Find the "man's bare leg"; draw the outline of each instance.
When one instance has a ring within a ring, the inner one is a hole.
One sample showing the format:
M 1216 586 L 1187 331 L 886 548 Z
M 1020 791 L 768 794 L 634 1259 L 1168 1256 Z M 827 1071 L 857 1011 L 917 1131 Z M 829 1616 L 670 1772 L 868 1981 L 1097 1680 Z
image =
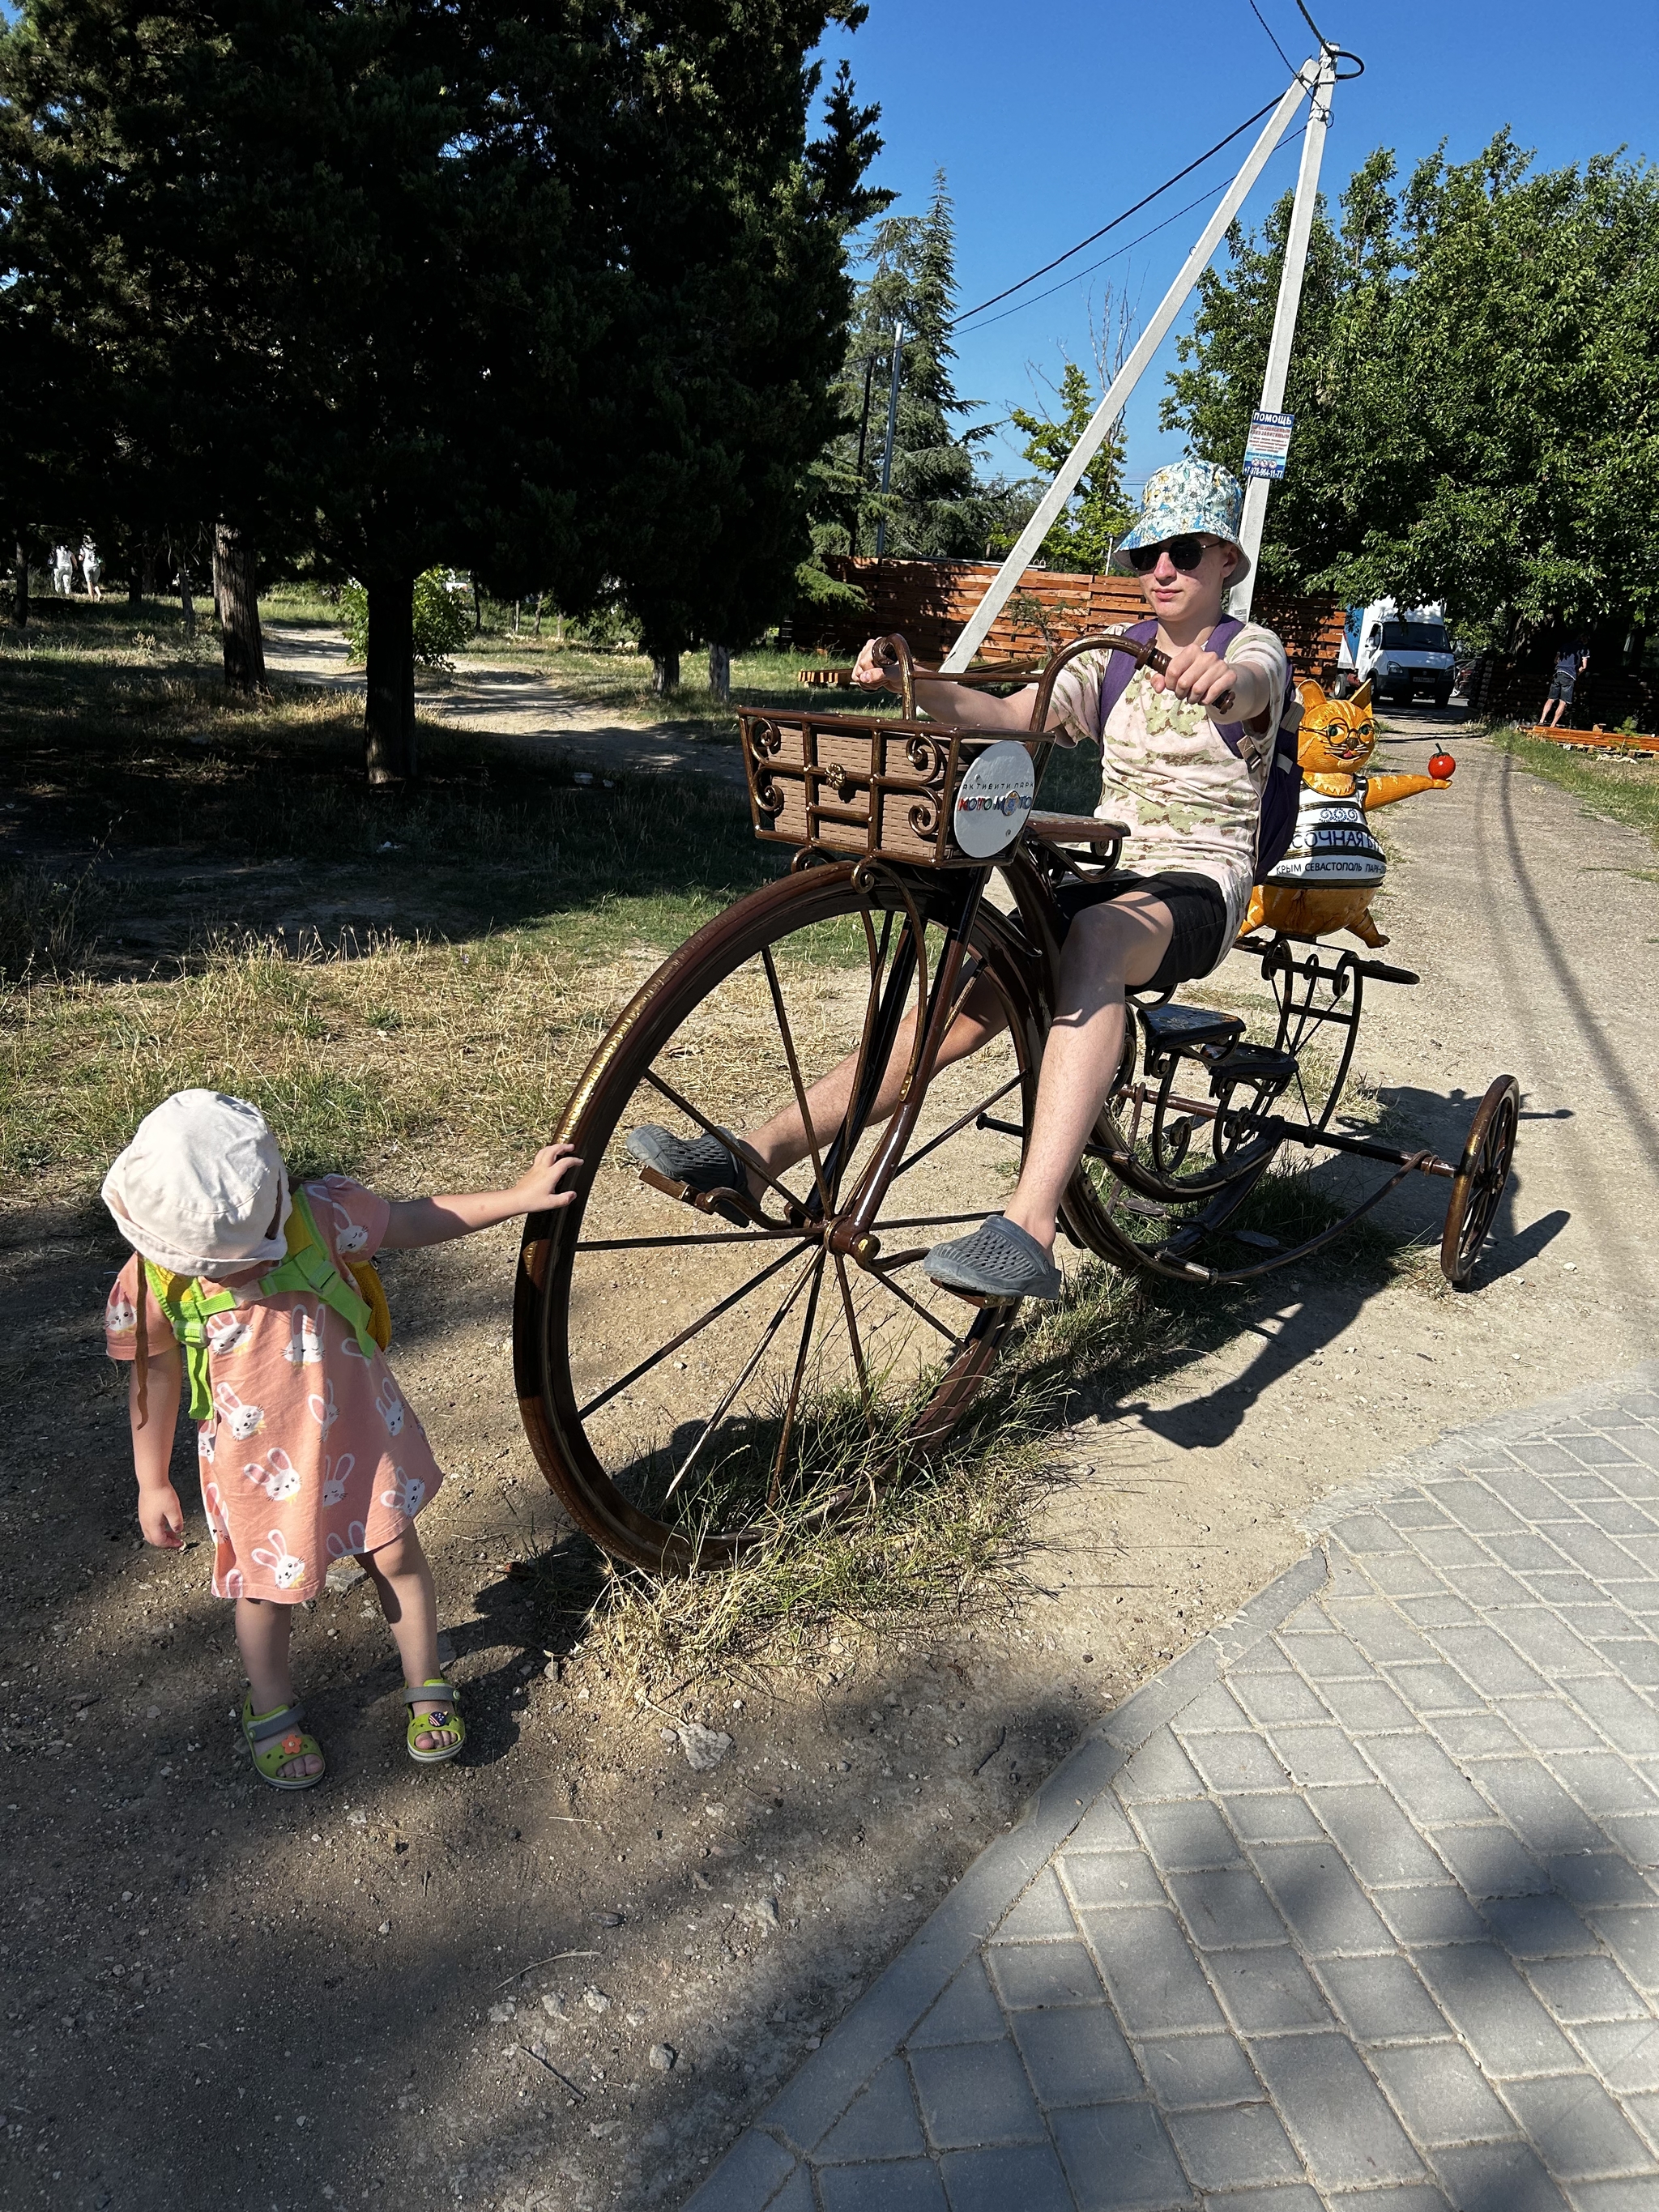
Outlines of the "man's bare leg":
M 1006 1015 L 1000 998 L 991 985 L 980 981 L 971 986 L 943 1042 L 936 1065 L 936 1073 L 975 1053 L 1006 1027 Z M 793 1101 L 767 1122 L 746 1135 L 744 1141 L 775 1176 L 807 1158 L 811 1146 L 799 1105 Z M 853 1053 L 808 1089 L 805 1097 L 821 1153 L 832 1141 L 848 1110 L 858 1068 L 858 1054 Z M 912 1050 L 917 1019 L 914 1008 L 902 1023 L 866 1127 L 882 1125 L 896 1109 Z M 759 1195 L 759 1178 L 751 1176 L 751 1191 Z
M 1003 1215 L 1049 1250 L 1054 1243 L 1057 1212 L 1116 1073 L 1123 1043 L 1126 988 L 1151 981 L 1171 941 L 1173 921 L 1168 907 L 1152 891 L 1140 890 L 1083 911 L 1067 933 L 1061 957 L 1057 1009 L 1045 1048 L 1032 1126 L 1021 1177 Z

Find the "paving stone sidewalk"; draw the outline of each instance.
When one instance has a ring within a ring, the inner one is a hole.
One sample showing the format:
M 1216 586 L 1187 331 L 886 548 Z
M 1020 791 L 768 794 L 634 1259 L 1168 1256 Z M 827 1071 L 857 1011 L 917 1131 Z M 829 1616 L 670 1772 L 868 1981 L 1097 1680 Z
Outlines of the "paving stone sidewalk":
M 1659 1364 L 1586 1392 L 1448 1438 L 1345 1500 L 1310 1558 L 1129 1700 L 1066 1762 L 698 2191 L 686 2212 L 1659 2212 Z

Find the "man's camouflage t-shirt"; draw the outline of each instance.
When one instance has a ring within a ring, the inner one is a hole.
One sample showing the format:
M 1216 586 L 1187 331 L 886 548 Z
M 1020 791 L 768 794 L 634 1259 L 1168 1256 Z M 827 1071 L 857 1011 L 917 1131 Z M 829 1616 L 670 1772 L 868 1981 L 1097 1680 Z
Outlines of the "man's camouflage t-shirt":
M 1097 817 L 1124 823 L 1129 830 L 1119 865 L 1142 876 L 1170 871 L 1200 872 L 1215 880 L 1227 904 L 1227 945 L 1241 928 L 1255 872 L 1255 847 L 1261 793 L 1285 702 L 1290 672 L 1284 647 L 1274 633 L 1248 623 L 1226 648 L 1228 663 L 1256 666 L 1267 678 L 1270 691 L 1264 732 L 1246 731 L 1243 757 L 1235 755 L 1201 707 L 1153 688 L 1148 672 L 1138 668 L 1101 729 L 1102 687 L 1111 653 L 1082 654 L 1062 671 L 1053 694 L 1060 726 L 1073 739 L 1097 738 L 1103 752 L 1103 782 Z

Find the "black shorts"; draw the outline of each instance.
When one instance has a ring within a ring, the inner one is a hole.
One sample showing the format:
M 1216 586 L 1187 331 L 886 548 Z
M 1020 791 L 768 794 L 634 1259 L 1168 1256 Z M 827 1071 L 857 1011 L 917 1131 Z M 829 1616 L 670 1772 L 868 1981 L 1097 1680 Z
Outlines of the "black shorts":
M 1558 672 L 1552 678 L 1547 696 L 1546 704 L 1559 702 L 1567 705 L 1572 704 L 1574 698 L 1575 676 Z
M 1137 988 L 1170 990 L 1182 982 L 1206 976 L 1221 961 L 1227 944 L 1227 911 L 1224 896 L 1214 879 L 1198 872 L 1170 872 L 1146 876 L 1121 872 L 1097 879 L 1064 883 L 1054 894 L 1055 902 L 1068 926 L 1084 910 L 1139 889 L 1152 891 L 1169 909 L 1173 925 L 1171 941 L 1153 977 Z

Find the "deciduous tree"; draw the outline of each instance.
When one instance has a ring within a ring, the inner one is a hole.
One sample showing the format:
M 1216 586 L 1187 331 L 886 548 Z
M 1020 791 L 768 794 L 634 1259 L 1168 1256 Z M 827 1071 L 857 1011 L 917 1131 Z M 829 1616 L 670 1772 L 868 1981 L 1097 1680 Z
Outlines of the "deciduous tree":
M 1622 613 L 1645 625 L 1659 616 L 1659 578 L 1644 554 L 1659 480 L 1659 170 L 1610 155 L 1547 173 L 1501 132 L 1475 161 L 1455 166 L 1431 156 L 1396 193 L 1392 155 L 1374 154 L 1344 192 L 1340 226 L 1316 221 L 1286 404 L 1297 416 L 1286 479 L 1269 497 L 1262 575 L 1287 588 L 1334 589 L 1358 601 L 1390 594 L 1406 604 L 1443 599 L 1461 628 L 1509 641 L 1518 630 Z M 1284 201 L 1259 239 L 1232 233 L 1227 275 L 1209 276 L 1164 410 L 1201 455 L 1237 467 L 1267 351 L 1289 202 Z

